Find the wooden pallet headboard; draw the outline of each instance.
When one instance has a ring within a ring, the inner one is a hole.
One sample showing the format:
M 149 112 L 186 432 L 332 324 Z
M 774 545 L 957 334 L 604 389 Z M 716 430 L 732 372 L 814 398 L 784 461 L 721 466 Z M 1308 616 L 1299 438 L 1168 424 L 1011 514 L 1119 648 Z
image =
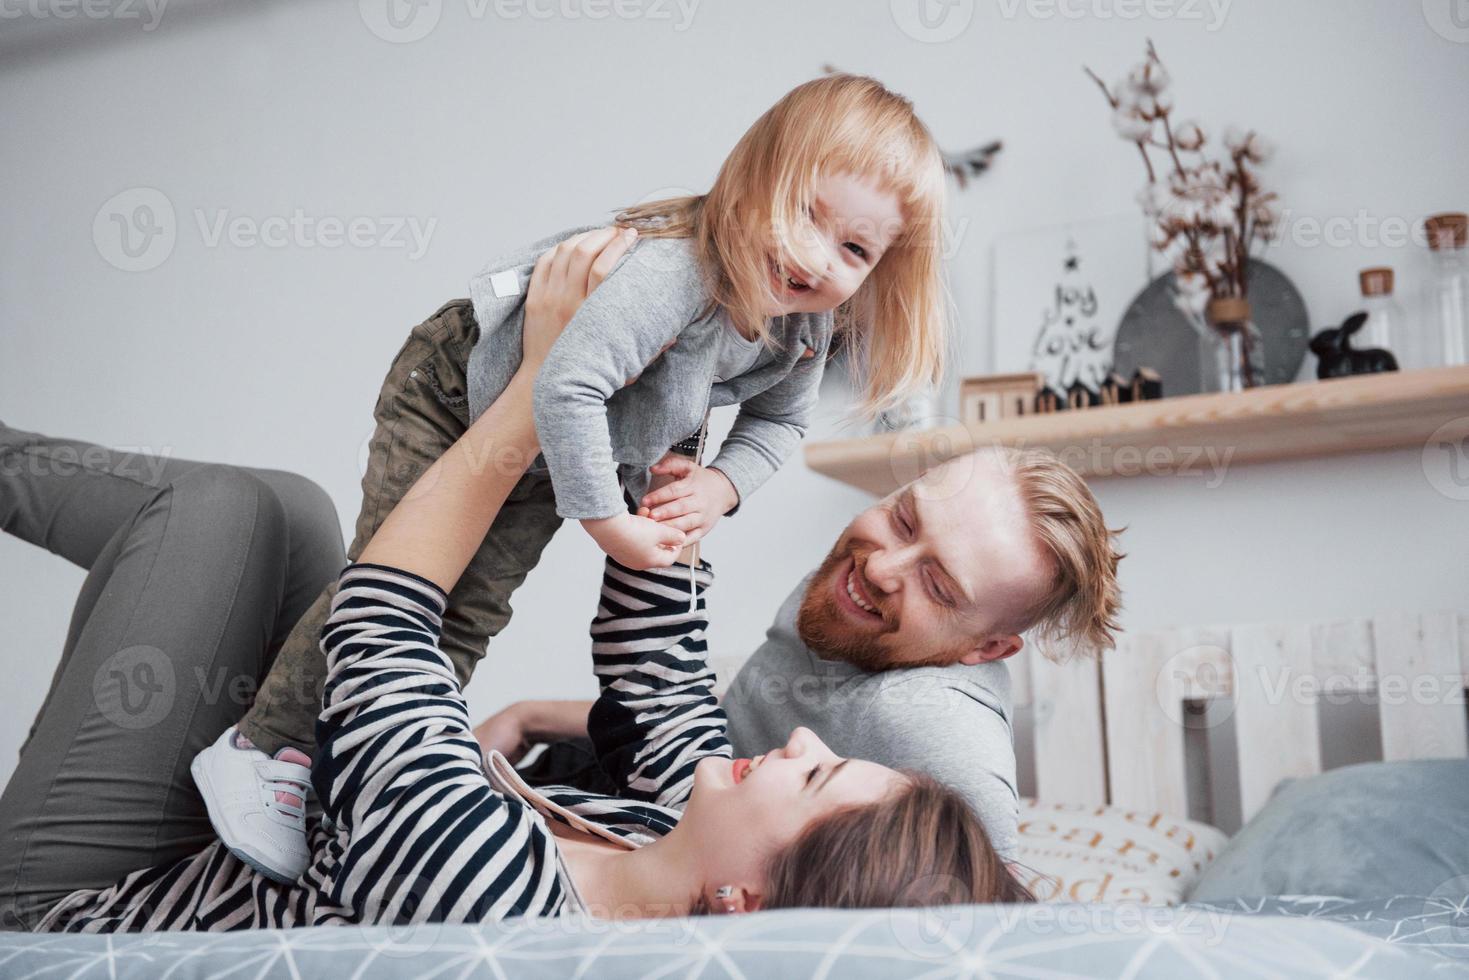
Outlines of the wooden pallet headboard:
M 1238 794 L 1243 820 L 1257 812 L 1281 780 L 1322 771 L 1319 710 L 1319 699 L 1375 692 L 1385 760 L 1469 756 L 1465 690 L 1469 685 L 1469 615 L 1437 612 L 1311 623 L 1193 627 L 1122 634 L 1116 648 L 1100 660 L 1080 656 L 1061 664 L 1043 658 L 1030 643 L 1010 664 L 1016 708 L 1030 708 L 1037 798 L 1052 802 L 1112 805 L 1184 816 L 1189 814 L 1185 716 L 1191 703 L 1232 697 L 1239 777 Z M 746 657 L 713 656 L 723 690 Z
M 1232 697 L 1242 817 L 1247 819 L 1259 810 L 1282 779 L 1319 773 L 1322 769 L 1318 709 L 1321 698 L 1376 691 L 1384 759 L 1463 757 L 1469 753 L 1464 689 L 1469 685 L 1469 616 L 1439 611 L 1330 622 L 1186 628 L 1125 634 L 1100 662 L 1082 657 L 1059 666 L 1030 651 L 1011 665 L 1017 705 L 1031 705 L 1033 719 L 1036 796 L 1049 801 L 1115 805 L 1187 816 L 1185 703 Z

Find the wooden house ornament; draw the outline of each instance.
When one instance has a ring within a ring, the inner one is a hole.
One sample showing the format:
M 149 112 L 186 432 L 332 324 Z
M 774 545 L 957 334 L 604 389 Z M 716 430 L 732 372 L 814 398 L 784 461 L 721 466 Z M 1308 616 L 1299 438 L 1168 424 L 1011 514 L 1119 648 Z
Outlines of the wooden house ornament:
M 1031 414 L 1037 394 L 1045 378 L 1040 372 L 1021 372 L 969 378 L 962 382 L 960 391 L 961 419 L 965 424 L 976 424 Z

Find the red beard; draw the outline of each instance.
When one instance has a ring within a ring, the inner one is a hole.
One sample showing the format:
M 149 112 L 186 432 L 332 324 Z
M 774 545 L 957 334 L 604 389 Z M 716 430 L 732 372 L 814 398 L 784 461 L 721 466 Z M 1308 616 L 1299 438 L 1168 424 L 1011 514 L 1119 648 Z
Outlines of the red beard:
M 854 559 L 860 575 L 869 553 L 852 544 L 844 545 L 839 541 L 825 559 L 807 587 L 799 608 L 796 625 L 799 637 L 805 645 L 826 659 L 846 662 L 866 672 L 874 673 L 895 669 L 953 666 L 974 644 L 961 641 L 952 648 L 934 651 L 904 650 L 895 646 L 888 638 L 897 632 L 901 624 L 897 613 L 891 609 L 896 600 L 872 594 L 872 600 L 884 618 L 882 624 L 865 630 L 853 623 L 849 615 L 838 608 L 834 590 L 844 586 L 833 581 L 838 572 L 850 559 Z
M 834 580 L 839 568 L 856 555 L 858 568 L 866 560 L 853 545 L 845 547 L 838 541 L 806 588 L 797 617 L 797 631 L 803 643 L 827 659 L 843 661 L 867 672 L 876 672 L 910 664 L 894 662 L 893 654 L 883 646 L 883 638 L 898 628 L 880 601 L 873 597 L 879 609 L 884 615 L 884 621 L 879 628 L 864 630 L 854 624 L 838 606 L 832 591 L 839 586 Z

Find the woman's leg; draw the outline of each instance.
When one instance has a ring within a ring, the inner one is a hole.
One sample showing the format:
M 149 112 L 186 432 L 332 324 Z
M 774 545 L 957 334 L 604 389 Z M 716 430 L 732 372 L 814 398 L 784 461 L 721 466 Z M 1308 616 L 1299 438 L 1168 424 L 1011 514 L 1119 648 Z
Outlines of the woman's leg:
M 196 464 L 157 490 L 90 556 L 86 553 L 101 531 L 87 524 L 112 520 L 110 494 L 56 486 L 58 505 L 35 482 L 59 475 L 14 467 L 0 469 L 0 499 L 7 500 L 6 528 L 92 563 L 67 656 L 13 776 L 0 799 L 0 911 L 11 928 L 31 923 L 60 897 L 78 888 L 106 886 L 133 870 L 184 856 L 211 840 L 209 824 L 187 768 L 194 754 L 242 714 L 266 665 L 267 651 L 294 619 L 285 613 L 288 592 L 311 597 L 320 585 L 294 582 L 291 524 L 279 495 L 261 478 L 231 467 Z M 21 516 L 9 504 L 16 498 L 28 501 Z
M 216 464 L 124 450 L 18 430 L 0 425 L 0 529 L 89 569 L 118 530 L 163 488 L 187 473 Z M 280 619 L 266 649 L 267 665 L 272 662 L 293 627 L 327 585 L 334 582 L 346 562 L 338 514 L 326 491 L 309 479 L 288 471 L 241 467 L 272 490 L 282 503 L 289 542 L 288 564 Z M 54 689 L 105 580 L 99 576 L 88 577 L 74 606 L 70 627 L 50 690 Z M 47 709 L 44 702 L 36 719 Z
M 0 524 L 1 529 L 89 570 L 108 541 L 157 491 L 179 477 L 207 463 L 121 450 L 16 429 L 0 423 Z

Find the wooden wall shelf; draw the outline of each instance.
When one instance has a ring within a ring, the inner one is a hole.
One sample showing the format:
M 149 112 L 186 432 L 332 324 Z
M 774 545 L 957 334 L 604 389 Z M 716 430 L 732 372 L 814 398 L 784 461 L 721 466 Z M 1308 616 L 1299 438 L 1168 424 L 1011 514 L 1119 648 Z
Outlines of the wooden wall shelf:
M 808 443 L 804 459 L 814 471 L 875 494 L 884 495 L 938 462 L 977 447 L 996 445 L 1049 448 L 1088 478 L 1146 475 L 1209 475 L 1222 465 L 1350 453 L 1421 444 L 1442 427 L 1449 426 L 1440 436 L 1458 440 L 1469 437 L 1469 365 L 1262 387 L 1241 393 L 1193 395 L 1111 407 L 1103 407 L 862 438 Z

